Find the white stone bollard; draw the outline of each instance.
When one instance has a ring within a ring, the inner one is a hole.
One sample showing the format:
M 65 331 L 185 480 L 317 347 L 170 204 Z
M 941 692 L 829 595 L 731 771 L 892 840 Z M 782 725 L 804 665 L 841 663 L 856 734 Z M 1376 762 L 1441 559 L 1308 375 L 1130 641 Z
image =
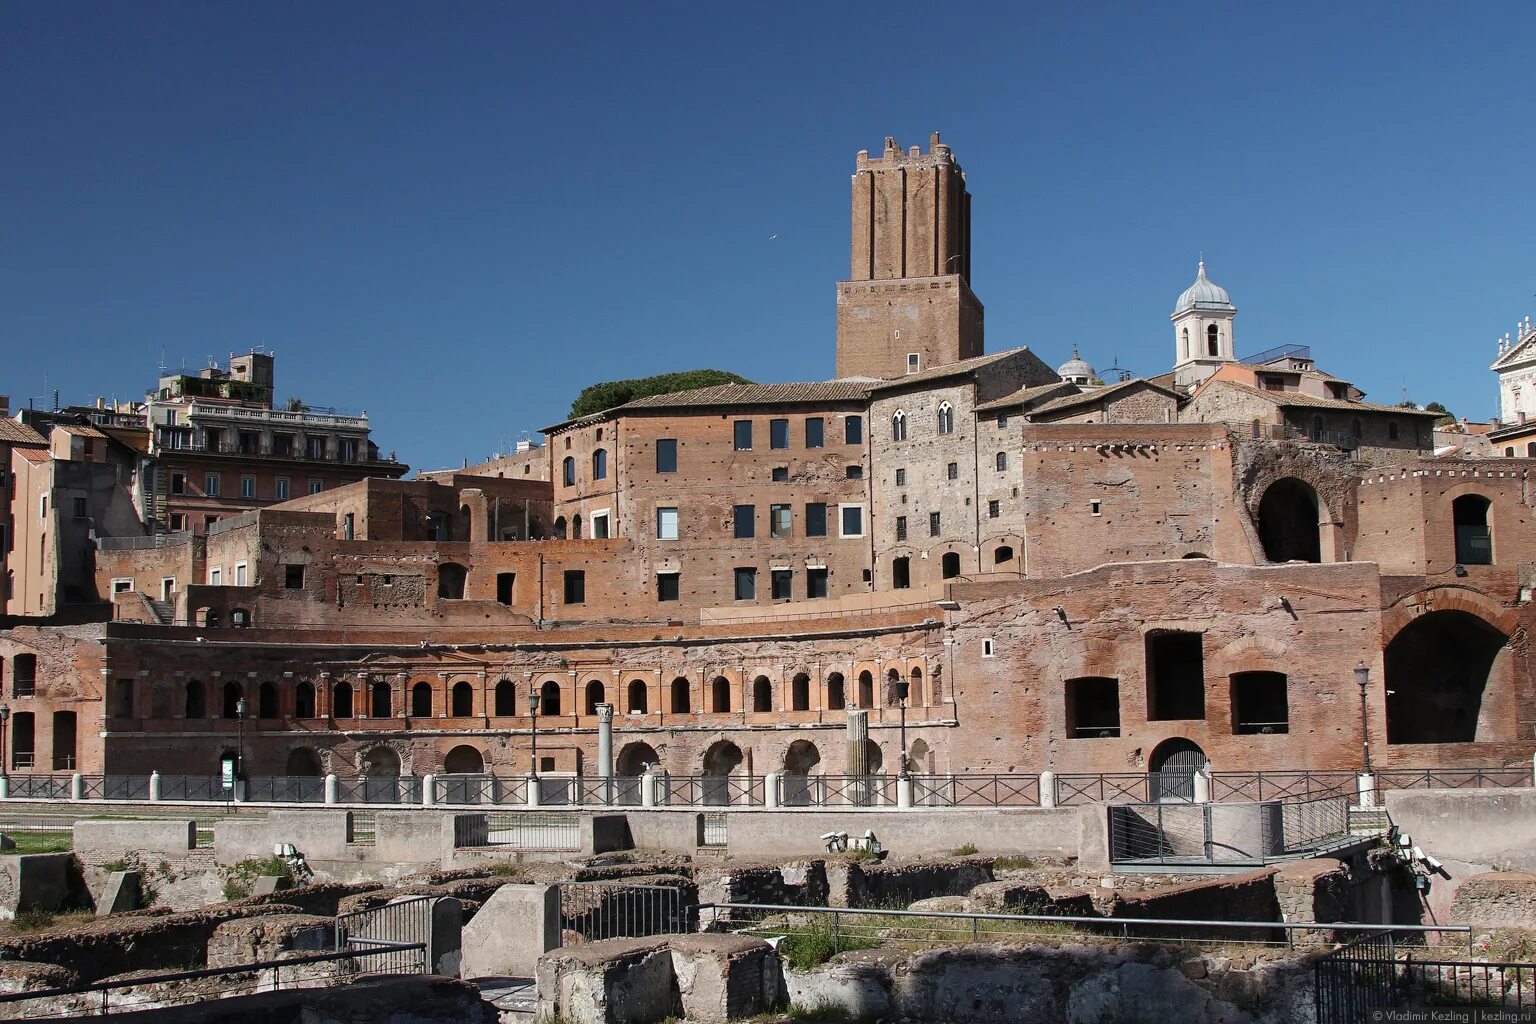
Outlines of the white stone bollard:
M 659 776 L 648 769 L 640 778 L 641 788 L 641 803 L 643 807 L 654 807 L 658 805 L 658 788 Z
M 10 785 L 8 776 L 0 772 L 0 800 L 9 799 L 10 793 L 9 794 Z
M 162 800 L 162 787 L 161 776 L 157 769 L 150 774 L 148 785 L 148 800 L 152 802 L 158 802 Z
M 1053 771 L 1045 770 L 1040 773 L 1038 783 L 1038 803 L 1041 808 L 1055 808 L 1057 799 L 1056 786 L 1056 777 Z
M 764 778 L 764 808 L 775 809 L 780 808 L 782 801 L 782 772 L 770 772 Z
M 540 782 L 538 776 L 534 774 L 525 775 L 526 783 L 526 806 L 533 808 L 541 806 Z
M 896 802 L 898 809 L 912 809 L 913 803 L 914 787 L 910 775 L 903 774 L 898 776 L 896 783 Z
M 1362 772 L 1357 775 L 1357 791 L 1360 808 L 1376 808 L 1377 793 L 1375 776 L 1370 773 Z
M 333 773 L 328 773 L 324 780 L 324 804 L 333 805 L 340 802 L 339 777 Z
M 83 775 L 77 772 L 72 775 L 70 785 L 70 801 L 80 801 L 85 799 L 84 792 L 84 784 Z
M 423 776 L 422 785 L 422 807 L 436 807 L 436 797 L 435 786 L 436 776 L 432 773 L 428 773 Z
M 248 799 L 247 781 L 243 779 L 237 779 L 234 781 L 233 794 L 233 801 L 237 803 L 246 803 Z
M 1211 782 L 1209 774 L 1203 771 L 1196 771 L 1192 776 L 1193 788 L 1193 802 L 1201 804 L 1210 802 L 1211 796 Z

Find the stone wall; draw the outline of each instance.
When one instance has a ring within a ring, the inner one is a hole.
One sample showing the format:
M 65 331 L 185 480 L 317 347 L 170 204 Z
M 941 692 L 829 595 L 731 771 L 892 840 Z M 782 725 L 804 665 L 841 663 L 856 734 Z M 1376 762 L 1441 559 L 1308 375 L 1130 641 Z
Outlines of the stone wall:
M 1451 910 L 1453 920 L 1486 928 L 1503 928 L 1536 930 L 1536 874 L 1509 872 L 1486 872 L 1465 878 L 1456 891 Z

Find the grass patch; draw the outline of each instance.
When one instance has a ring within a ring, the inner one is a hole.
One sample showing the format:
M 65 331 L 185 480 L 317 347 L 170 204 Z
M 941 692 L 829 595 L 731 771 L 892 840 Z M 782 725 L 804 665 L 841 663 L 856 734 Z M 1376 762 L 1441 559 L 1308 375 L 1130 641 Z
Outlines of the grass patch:
M 72 911 L 55 913 L 34 908 L 29 908 L 18 912 L 13 920 L 6 922 L 0 930 L 0 934 L 16 935 L 37 933 L 57 927 L 69 927 L 95 920 L 94 914 L 89 911 Z
M 15 849 L 7 852 L 17 854 L 35 854 L 69 852 L 73 846 L 73 836 L 71 831 L 15 831 L 4 833 L 15 842 Z
M 845 1007 L 822 998 L 807 1006 L 789 1006 L 784 1015 L 784 1020 L 806 1024 L 861 1024 L 869 1018 L 854 1013 Z
M 831 918 L 818 916 L 784 939 L 779 946 L 779 954 L 792 969 L 804 972 L 823 965 L 842 951 L 877 948 L 881 943 L 873 937 L 846 934 L 834 929 Z
M 994 870 L 1034 869 L 1038 866 L 1034 860 L 1027 856 L 1017 855 L 996 858 L 993 863 Z
M 967 843 L 951 851 L 953 856 L 971 856 L 978 853 L 978 849 L 973 843 Z
M 265 858 L 246 858 L 227 868 L 219 868 L 224 877 L 222 893 L 225 900 L 238 900 L 250 896 L 257 878 L 273 876 L 283 879 L 289 886 L 294 882 L 288 865 L 283 859 L 273 856 Z

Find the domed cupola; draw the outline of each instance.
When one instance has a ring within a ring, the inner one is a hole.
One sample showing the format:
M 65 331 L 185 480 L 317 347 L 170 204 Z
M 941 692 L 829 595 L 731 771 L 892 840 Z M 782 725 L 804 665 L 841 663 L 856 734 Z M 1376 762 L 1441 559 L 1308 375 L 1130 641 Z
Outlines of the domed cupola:
M 1207 278 L 1204 260 L 1200 260 L 1195 281 L 1179 295 L 1170 318 L 1175 328 L 1175 384 L 1190 389 L 1215 373 L 1221 364 L 1235 361 L 1233 327 L 1236 309 L 1227 291 Z
M 1206 309 L 1236 312 L 1226 289 L 1209 280 L 1206 274 L 1203 259 L 1199 262 L 1196 281 L 1180 295 L 1175 306 L 1174 315 L 1193 309 Z
M 1076 347 L 1074 347 L 1073 358 L 1062 364 L 1058 369 L 1058 375 L 1063 382 L 1083 386 L 1092 385 L 1098 377 L 1093 366 L 1081 358 Z

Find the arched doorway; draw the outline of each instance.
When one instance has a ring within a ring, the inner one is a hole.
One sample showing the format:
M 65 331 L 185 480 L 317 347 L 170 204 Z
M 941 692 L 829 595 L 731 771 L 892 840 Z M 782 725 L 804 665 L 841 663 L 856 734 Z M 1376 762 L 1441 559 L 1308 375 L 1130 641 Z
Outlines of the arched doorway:
M 807 740 L 796 740 L 789 747 L 784 759 L 783 797 L 786 806 L 802 806 L 811 804 L 808 776 L 821 759 L 819 752 L 813 743 Z
M 740 766 L 744 758 L 741 749 L 731 741 L 721 740 L 710 746 L 703 757 L 703 800 L 704 804 L 729 805 L 731 795 L 729 778 Z
M 1316 492 L 1310 485 L 1296 478 L 1288 477 L 1274 482 L 1265 491 L 1259 504 L 1258 527 L 1266 558 L 1271 562 L 1298 561 L 1316 563 L 1321 561 L 1319 504 Z
M 444 759 L 444 773 L 454 775 L 474 775 L 483 774 L 485 769 L 483 756 L 479 750 L 469 745 L 460 745 L 451 749 Z
M 1194 775 L 1205 767 L 1208 759 L 1202 749 L 1191 740 L 1175 737 L 1164 741 L 1154 749 L 1149 760 L 1149 797 L 1154 802 L 1188 802 L 1194 800 Z
M 1458 743 L 1499 738 L 1489 734 L 1493 723 L 1480 726 L 1486 691 L 1495 662 L 1509 638 L 1478 616 L 1463 611 L 1448 610 L 1423 613 L 1397 634 L 1388 645 L 1384 654 L 1387 740 L 1389 744 L 1426 743 Z
M 313 778 L 322 776 L 324 772 L 321 760 L 318 754 L 314 749 L 306 747 L 299 747 L 291 751 L 287 758 L 285 772 L 288 777 L 296 777 Z
M 398 777 L 401 773 L 402 765 L 399 754 L 389 747 L 377 747 L 365 753 L 362 764 L 362 774 L 372 778 Z
M 959 576 L 961 569 L 960 555 L 955 552 L 946 552 L 941 559 L 941 574 L 943 579 L 951 579 Z
M 638 806 L 641 802 L 641 777 L 649 765 L 660 764 L 659 754 L 648 743 L 632 742 L 621 748 L 615 762 L 615 798 L 620 805 Z
M 1453 500 L 1456 562 L 1462 565 L 1477 565 L 1494 564 L 1490 523 L 1488 519 L 1492 501 L 1479 494 L 1465 494 Z

